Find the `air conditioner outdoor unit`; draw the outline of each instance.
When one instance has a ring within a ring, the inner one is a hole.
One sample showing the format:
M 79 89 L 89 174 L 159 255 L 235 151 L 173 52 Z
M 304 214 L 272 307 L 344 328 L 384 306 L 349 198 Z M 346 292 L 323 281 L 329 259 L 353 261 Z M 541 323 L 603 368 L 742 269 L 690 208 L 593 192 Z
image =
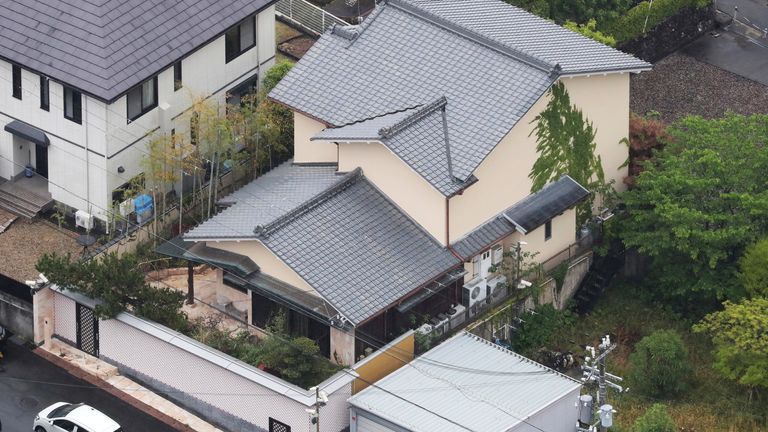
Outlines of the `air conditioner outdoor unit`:
M 464 285 L 463 290 L 462 303 L 469 311 L 470 317 L 476 315 L 482 307 L 487 296 L 486 278 L 476 278 Z
M 133 199 L 128 199 L 119 204 L 119 212 L 122 217 L 127 217 L 135 211 L 134 203 Z
M 465 322 L 466 318 L 466 308 L 462 305 L 454 305 L 452 308 L 453 312 L 449 316 L 449 321 L 451 329 L 456 328 Z
M 93 227 L 93 216 L 85 211 L 79 210 L 75 214 L 75 223 L 77 227 L 83 228 L 90 231 Z
M 437 317 L 432 319 L 433 333 L 437 336 L 441 336 L 449 330 L 450 322 L 449 317 L 445 316 L 444 318 Z
M 420 334 L 425 335 L 425 336 L 430 334 L 433 330 L 433 328 L 431 324 L 426 323 L 424 324 L 423 324 L 418 328 L 415 331 Z
M 491 304 L 495 304 L 500 301 L 507 297 L 508 291 L 508 287 L 507 280 L 506 276 L 498 275 L 488 280 L 487 284 L 488 286 L 488 297 Z

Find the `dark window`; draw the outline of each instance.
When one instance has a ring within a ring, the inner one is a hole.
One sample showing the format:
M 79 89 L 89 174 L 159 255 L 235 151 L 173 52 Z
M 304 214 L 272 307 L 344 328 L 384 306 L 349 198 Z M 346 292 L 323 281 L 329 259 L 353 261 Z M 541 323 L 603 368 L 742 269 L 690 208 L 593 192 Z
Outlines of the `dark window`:
M 545 223 L 545 240 L 549 240 L 552 236 L 552 221 L 550 220 Z
M 68 87 L 64 87 L 64 117 L 67 119 L 79 124 L 82 124 L 82 98 L 81 93 Z
M 287 425 L 280 422 L 270 417 L 269 420 L 269 432 L 291 432 L 291 428 Z
M 242 105 L 249 99 L 243 99 L 249 95 L 253 95 L 257 92 L 258 80 L 258 75 L 254 75 L 227 92 L 226 101 L 228 105 Z
M 12 65 L 12 93 L 13 97 L 22 100 L 22 72 L 20 66 Z
M 182 62 L 180 59 L 179 61 L 175 63 L 173 68 L 174 76 L 174 91 L 176 91 L 182 88 L 183 87 L 182 78 Z
M 40 108 L 44 110 L 49 111 L 50 105 L 49 81 L 47 77 L 41 76 L 40 79 Z
M 76 425 L 73 423 L 67 420 L 59 419 L 61 420 L 54 420 L 53 425 L 60 428 L 65 431 L 71 432 L 74 431 Z
M 226 62 L 228 63 L 239 56 L 246 51 L 255 46 L 256 40 L 256 27 L 255 16 L 251 16 L 229 30 L 225 36 L 225 40 Z
M 158 100 L 157 76 L 146 81 L 130 90 L 127 95 L 127 115 L 129 123 L 137 119 L 157 106 Z

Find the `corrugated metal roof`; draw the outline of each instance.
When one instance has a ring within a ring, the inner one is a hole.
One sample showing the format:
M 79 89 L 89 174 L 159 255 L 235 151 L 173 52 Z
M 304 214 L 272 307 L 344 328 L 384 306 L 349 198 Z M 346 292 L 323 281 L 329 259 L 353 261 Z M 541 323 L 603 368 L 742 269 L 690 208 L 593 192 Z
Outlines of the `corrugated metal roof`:
M 350 404 L 415 432 L 448 432 L 469 430 L 487 432 L 505 431 L 554 402 L 580 389 L 581 383 L 524 357 L 468 333 L 463 332 L 436 347 L 351 398 Z
M 35 0 L 0 0 L 0 57 L 33 70 L 109 102 L 204 44 L 248 16 L 275 2 L 277 0 L 196 0 L 174 1 L 130 0 L 100 0 L 96 1 L 66 0 L 45 1 Z M 224 52 L 219 60 L 224 63 Z

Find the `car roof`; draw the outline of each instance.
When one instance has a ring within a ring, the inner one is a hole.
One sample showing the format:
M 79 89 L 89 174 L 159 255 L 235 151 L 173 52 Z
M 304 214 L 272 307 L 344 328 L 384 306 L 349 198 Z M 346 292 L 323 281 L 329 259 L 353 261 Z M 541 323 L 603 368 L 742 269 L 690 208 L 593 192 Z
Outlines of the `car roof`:
M 120 425 L 106 415 L 89 405 L 79 404 L 63 417 L 85 427 L 91 432 L 113 432 L 120 428 Z

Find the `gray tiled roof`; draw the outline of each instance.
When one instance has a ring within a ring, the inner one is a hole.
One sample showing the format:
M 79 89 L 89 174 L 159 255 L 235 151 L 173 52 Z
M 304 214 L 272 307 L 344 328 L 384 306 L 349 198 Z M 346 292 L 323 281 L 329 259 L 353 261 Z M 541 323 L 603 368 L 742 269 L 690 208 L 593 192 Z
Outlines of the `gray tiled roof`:
M 452 244 L 453 249 L 463 257 L 468 258 L 474 255 L 517 230 L 523 233 L 530 232 L 583 200 L 589 196 L 589 192 L 569 176 L 565 175 L 556 181 L 548 184 L 538 192 L 531 194 L 508 209 L 500 213 L 474 230 Z
M 471 174 L 487 155 L 562 73 L 584 70 L 648 69 L 651 65 L 566 30 L 498 0 L 389 0 L 357 27 L 337 28 L 325 34 L 270 94 L 272 98 L 334 127 L 356 124 L 344 133 L 374 133 L 380 122 L 398 120 L 404 109 L 426 105 L 443 96 L 447 99 L 447 128 L 452 175 L 462 181 L 469 181 Z M 426 158 L 418 161 L 422 174 L 431 181 L 448 170 L 446 157 L 430 157 L 435 153 L 425 152 Z M 414 151 L 422 147 L 425 131 L 413 132 L 413 141 L 400 146 Z M 432 129 L 427 141 L 435 140 L 436 129 Z M 375 119 L 367 125 L 365 119 Z
M 547 90 L 556 77 L 553 73 L 554 65 L 544 65 L 528 60 L 522 62 L 519 54 L 494 48 L 428 20 L 389 2 L 365 21 L 358 37 L 350 41 L 347 30 L 340 34 L 327 31 L 272 92 L 271 97 L 297 110 L 334 126 L 340 126 L 427 104 L 445 96 L 448 102 L 448 131 L 453 175 L 463 181 L 467 181 L 476 167 L 527 111 Z M 424 164 L 444 164 L 444 157 L 418 161 Z M 411 149 L 419 146 L 417 142 L 410 144 Z M 437 172 L 448 168 L 437 167 Z
M 357 140 L 373 140 L 382 142 L 445 196 L 450 196 L 464 188 L 469 182 L 460 181 L 452 174 L 451 157 L 449 150 L 450 138 L 446 136 L 448 103 L 443 97 L 428 104 L 337 128 L 328 128 L 312 138 L 334 141 Z
M 534 415 L 566 397 L 577 397 L 582 383 L 469 333 L 462 332 L 434 348 L 349 399 L 350 404 L 411 431 L 439 431 L 444 432 L 534 430 L 533 427 L 514 428 L 524 421 L 535 422 Z M 572 408 L 572 420 L 576 421 L 577 411 Z M 552 410 L 549 415 L 563 415 L 560 411 Z M 538 423 L 537 428 L 547 427 Z
M 405 0 L 451 22 L 487 36 L 507 46 L 515 48 L 551 64 L 560 64 L 563 74 L 596 72 L 602 71 L 637 70 L 649 69 L 651 65 L 634 57 L 585 37 L 523 10 L 498 0 Z
M 220 204 L 229 205 L 229 207 L 191 230 L 182 237 L 187 240 L 194 240 L 223 238 L 256 238 L 255 229 L 259 226 L 265 226 L 292 211 L 308 200 L 324 191 L 333 185 L 344 180 L 344 176 L 336 174 L 336 165 L 318 166 L 305 166 L 293 165 L 292 161 L 288 161 L 246 185 L 242 188 L 219 201 Z
M 312 208 L 295 215 L 261 238 L 265 245 L 323 296 L 329 303 L 355 325 L 376 314 L 414 290 L 450 269 L 459 265 L 459 260 L 433 239 L 364 178 L 359 174 L 346 187 L 317 201 Z
M 276 0 L 195 0 L 173 1 L 135 0 L 48 0 L 0 0 L 0 57 L 43 74 L 106 101 L 110 101 L 207 42 L 248 16 L 274 2 Z

